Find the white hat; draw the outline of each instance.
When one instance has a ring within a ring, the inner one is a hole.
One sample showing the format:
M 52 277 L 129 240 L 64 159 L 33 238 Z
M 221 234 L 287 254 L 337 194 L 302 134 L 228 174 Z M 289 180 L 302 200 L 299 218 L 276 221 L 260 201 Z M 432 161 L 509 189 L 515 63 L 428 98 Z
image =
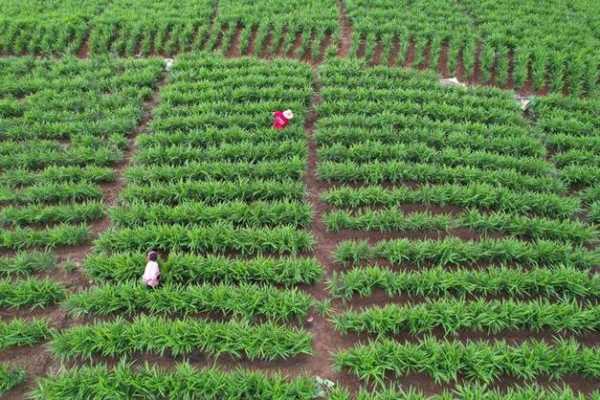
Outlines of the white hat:
M 293 119 L 294 115 L 292 111 L 290 109 L 283 111 L 283 115 L 286 119 L 290 120 Z
M 174 63 L 174 60 L 170 58 L 166 58 L 164 59 L 165 69 L 166 71 L 170 71 L 171 70 Z

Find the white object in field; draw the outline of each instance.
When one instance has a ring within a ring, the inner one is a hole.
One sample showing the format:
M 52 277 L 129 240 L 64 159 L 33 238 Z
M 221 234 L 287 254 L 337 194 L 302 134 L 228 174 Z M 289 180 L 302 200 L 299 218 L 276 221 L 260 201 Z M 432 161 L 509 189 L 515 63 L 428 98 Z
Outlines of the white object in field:
M 465 87 L 466 85 L 458 80 L 456 77 L 450 77 L 452 78 L 440 79 L 440 84 L 444 86 L 456 86 Z
M 165 58 L 164 61 L 165 65 L 165 69 L 166 71 L 170 71 L 172 69 L 174 62 L 174 60 L 170 58 Z
M 157 261 L 149 261 L 146 266 L 142 279 L 147 286 L 154 287 L 158 286 L 159 282 L 160 271 Z
M 287 119 L 290 120 L 294 118 L 294 114 L 293 114 L 292 110 L 288 109 L 283 112 L 283 116 Z
M 328 397 L 328 393 L 334 388 L 335 384 L 333 381 L 316 376 L 315 379 L 317 388 L 316 397 L 320 398 L 324 398 Z
M 517 95 L 515 98 L 516 100 L 519 104 L 522 111 L 528 110 L 527 109 L 529 105 L 533 99 L 533 96 L 523 96 Z

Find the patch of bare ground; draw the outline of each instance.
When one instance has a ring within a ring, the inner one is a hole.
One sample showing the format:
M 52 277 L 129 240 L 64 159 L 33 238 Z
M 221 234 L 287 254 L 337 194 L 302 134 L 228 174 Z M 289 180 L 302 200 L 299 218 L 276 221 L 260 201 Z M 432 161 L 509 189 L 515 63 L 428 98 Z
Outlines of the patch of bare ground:
M 85 59 L 89 57 L 89 32 L 87 32 L 84 37 L 82 41 L 81 47 L 79 49 L 77 53 L 77 57 L 80 59 Z
M 356 52 L 356 56 L 359 58 L 363 58 L 365 56 L 367 43 L 366 44 L 367 38 L 366 34 L 362 34 L 361 36 L 360 34 L 359 44 Z
M 446 78 L 450 77 L 448 62 L 449 47 L 449 43 L 447 41 L 442 44 L 439 61 L 437 68 L 438 73 L 444 78 Z
M 279 39 L 272 53 L 273 57 L 283 57 L 285 49 L 284 48 L 285 40 L 288 34 L 291 34 L 289 33 L 289 29 L 286 25 L 283 29 Z
M 432 45 L 430 40 L 423 51 L 423 61 L 416 67 L 420 70 L 426 70 L 430 65 L 433 61 L 432 62 L 431 57 Z
M 4 395 L 3 400 L 23 399 L 35 387 L 37 378 L 44 376 L 50 372 L 55 372 L 60 366 L 59 361 L 52 356 L 47 345 L 41 345 L 33 347 L 19 348 L 3 352 L 0 357 L 0 361 L 11 361 L 11 364 L 24 368 L 28 374 L 27 382 Z M 79 291 L 89 287 L 90 282 L 81 270 L 81 266 L 84 259 L 91 251 L 93 246 L 92 240 L 96 238 L 110 226 L 110 217 L 106 217 L 91 224 L 92 237 L 90 242 L 84 245 L 57 249 L 56 254 L 61 264 L 56 270 L 51 271 L 51 278 L 63 284 L 71 292 Z M 152 112 L 159 100 L 159 90 L 166 82 L 167 76 L 163 75 L 159 81 L 152 95 L 143 105 L 143 115 L 137 126 L 128 137 L 128 144 L 122 160 L 114 166 L 116 177 L 114 182 L 102 185 L 103 201 L 107 208 L 116 206 L 120 192 L 126 184 L 124 172 L 130 164 L 137 148 L 136 143 L 137 136 L 146 130 L 152 119 Z M 28 313 L 29 318 L 38 316 L 49 320 L 52 327 L 60 330 L 72 325 L 74 321 L 63 309 L 56 305 L 47 309 Z M 74 264 L 76 269 L 67 271 L 64 267 L 66 260 Z
M 254 25 L 256 26 L 252 26 L 249 38 L 248 47 L 245 52 L 244 54 L 250 56 L 254 55 L 255 51 L 257 33 L 258 29 L 258 26 Z
M 392 46 L 390 51 L 390 55 L 388 61 L 388 67 L 392 67 L 396 66 L 400 49 L 400 41 L 398 37 L 394 35 Z
M 328 31 L 319 45 L 319 54 L 317 59 L 316 60 L 312 60 L 314 65 L 315 64 L 321 64 L 325 59 L 329 48 L 332 44 L 332 34 Z
M 287 51 L 286 56 L 288 58 L 296 58 L 299 56 L 297 53 L 301 46 L 302 45 L 303 37 L 301 32 L 296 32 L 295 34 L 295 38 L 291 48 Z
M 235 32 L 230 44 L 229 49 L 227 49 L 227 51 L 226 56 L 230 58 L 237 57 L 241 55 L 240 47 L 240 43 L 241 33 L 244 28 L 243 27 L 240 23 L 238 23 L 235 28 Z
M 310 35 L 308 41 L 308 43 L 304 43 L 303 45 L 304 49 L 304 53 L 299 55 L 301 61 L 311 64 L 315 62 L 312 58 L 312 46 L 317 45 L 315 44 L 316 32 L 313 30 Z
M 479 43 L 477 45 L 475 57 L 475 61 L 472 73 L 468 81 L 471 84 L 480 84 L 481 82 L 481 76 L 482 72 L 481 67 L 481 61 L 482 45 L 483 44 Z
M 259 57 L 262 58 L 267 59 L 271 59 L 273 55 L 271 47 L 273 46 L 273 32 L 272 28 L 270 28 L 265 40 L 263 47 L 260 51 Z
M 383 61 L 381 60 L 384 47 L 382 40 L 378 40 L 373 52 L 373 56 L 371 61 L 371 65 L 378 65 Z
M 408 47 L 404 63 L 404 67 L 412 67 L 414 62 L 416 53 L 415 42 L 414 38 L 410 38 Z
M 339 17 L 340 35 L 340 39 L 339 46 L 337 54 L 340 57 L 347 57 L 352 46 L 353 35 L 352 26 L 350 20 L 347 15 L 346 7 L 343 0 L 337 0 L 336 2 L 337 4 Z

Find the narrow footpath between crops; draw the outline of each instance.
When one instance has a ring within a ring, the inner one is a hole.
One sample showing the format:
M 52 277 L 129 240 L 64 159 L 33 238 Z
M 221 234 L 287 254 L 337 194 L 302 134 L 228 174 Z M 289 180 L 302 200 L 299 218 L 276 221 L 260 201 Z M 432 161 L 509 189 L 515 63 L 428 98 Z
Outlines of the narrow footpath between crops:
M 159 101 L 160 89 L 167 83 L 168 73 L 163 71 L 150 98 L 144 102 L 142 116 L 136 127 L 127 137 L 127 147 L 121 161 L 114 165 L 116 178 L 114 182 L 102 185 L 103 201 L 106 212 L 105 217 L 90 224 L 91 236 L 87 244 L 79 246 L 59 248 L 55 252 L 59 262 L 62 267 L 54 272 L 53 278 L 59 283 L 63 284 L 69 292 L 79 292 L 88 287 L 90 283 L 82 270 L 82 265 L 85 258 L 92 250 L 94 241 L 105 231 L 109 228 L 111 223 L 108 212 L 111 208 L 116 206 L 120 193 L 126 183 L 124 173 L 132 162 L 137 147 L 136 142 L 137 136 L 146 130 L 153 118 L 153 111 Z M 17 361 L 27 369 L 29 379 L 25 385 L 21 385 L 7 394 L 2 400 L 22 399 L 35 388 L 36 381 L 39 377 L 57 373 L 61 364 L 59 360 L 50 353 L 46 342 L 40 345 L 6 352 L 7 356 L 13 361 Z M 53 327 L 62 330 L 77 322 L 63 309 L 59 305 L 46 309 L 43 315 L 53 322 Z M 74 265 L 74 270 L 64 268 L 68 264 Z M 24 315 L 32 316 L 31 311 Z

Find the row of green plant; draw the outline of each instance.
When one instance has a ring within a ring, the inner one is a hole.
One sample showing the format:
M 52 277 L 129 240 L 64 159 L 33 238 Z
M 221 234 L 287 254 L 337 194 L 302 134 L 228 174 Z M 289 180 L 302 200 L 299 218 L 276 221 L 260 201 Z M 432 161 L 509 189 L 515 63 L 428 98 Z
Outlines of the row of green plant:
M 85 182 L 81 183 L 75 183 L 65 182 L 63 183 L 43 183 L 36 185 L 23 188 L 19 190 L 15 190 L 7 187 L 0 189 L 0 204 L 13 204 L 17 205 L 38 204 L 53 204 L 71 202 L 80 202 L 97 201 L 102 199 L 103 194 L 100 188 L 96 185 Z
M 3 186 L 12 188 L 28 186 L 38 186 L 43 187 L 51 184 L 56 185 L 67 182 L 72 183 L 93 183 L 97 184 L 113 182 L 116 178 L 116 174 L 112 168 L 90 166 L 92 167 L 49 167 L 41 171 L 28 171 L 20 169 L 9 169 L 4 171 L 0 178 L 0 182 Z
M 453 167 L 442 164 L 428 163 L 412 163 L 400 161 L 358 163 L 348 162 L 334 162 L 328 161 L 320 163 L 318 170 L 318 174 L 321 179 L 332 182 L 363 182 L 368 184 L 413 182 L 434 184 L 449 183 L 466 185 L 479 183 L 538 192 L 548 192 L 561 193 L 565 191 L 565 185 L 559 180 L 552 176 L 540 176 L 540 177 L 525 175 L 514 169 L 499 169 L 487 170 L 469 166 L 461 166 Z
M 356 92 L 360 93 L 360 89 L 353 90 L 345 93 L 337 90 L 331 91 L 324 89 L 322 94 L 325 101 L 319 105 L 319 112 L 324 114 L 339 117 L 352 116 L 353 118 L 364 117 L 371 119 L 379 119 L 379 123 L 394 121 L 395 116 L 405 117 L 414 115 L 427 120 L 454 122 L 470 121 L 470 123 L 481 124 L 487 126 L 523 126 L 523 119 L 517 111 L 516 107 L 508 110 L 497 108 L 494 103 L 482 99 L 483 104 L 471 105 L 464 105 L 459 101 L 437 102 L 435 97 L 415 100 L 402 97 L 401 93 L 389 92 L 385 91 L 388 95 L 399 94 L 395 99 L 380 98 L 376 93 L 367 93 L 368 98 L 364 100 L 357 99 L 352 95 Z M 356 125 L 359 127 L 368 125 L 368 123 Z
M 229 223 L 235 226 L 244 227 L 264 227 L 285 226 L 306 227 L 312 222 L 312 211 L 309 205 L 303 203 L 287 201 L 265 202 L 253 202 L 249 203 L 238 201 L 217 204 L 212 206 L 202 202 L 193 202 L 189 201 L 173 207 L 163 204 L 149 204 L 141 202 L 135 202 L 118 208 L 114 208 L 110 211 L 112 223 L 125 227 L 134 227 L 149 224 L 172 224 L 209 225 L 217 223 Z M 0 222 L 2 215 L 0 211 Z
M 185 251 L 197 253 L 217 253 L 222 254 L 233 252 L 243 255 L 272 254 L 295 254 L 312 250 L 314 244 L 314 240 L 311 234 L 305 231 L 301 231 L 288 226 L 269 228 L 238 228 L 222 223 L 208 226 L 160 225 L 147 225 L 143 227 L 139 227 L 116 229 L 112 228 L 104 233 L 95 243 L 96 249 L 107 252 L 142 251 L 152 249 L 167 251 Z
M 600 375 L 600 351 L 595 347 L 586 347 L 573 340 L 560 340 L 551 345 L 541 341 L 529 340 L 517 345 L 510 345 L 503 341 L 489 343 L 475 341 L 471 342 L 451 341 L 427 338 L 414 343 L 401 343 L 386 339 L 374 341 L 337 352 L 334 363 L 337 370 L 345 370 L 365 381 L 372 382 L 382 386 L 387 378 L 399 378 L 412 373 L 423 373 L 439 383 L 455 382 L 463 378 L 469 381 L 477 381 L 487 383 L 497 382 L 501 378 L 510 377 L 530 381 L 542 376 L 547 376 L 554 380 L 570 375 L 577 375 L 593 379 Z
M 490 388 L 486 385 L 476 384 L 465 384 L 457 386 L 453 391 L 444 390 L 441 394 L 427 395 L 418 390 L 398 388 L 391 387 L 378 391 L 370 392 L 362 390 L 358 393 L 354 400 L 468 400 L 472 399 L 487 400 L 536 400 L 540 399 L 555 400 L 596 400 L 600 394 L 595 390 L 589 397 L 582 393 L 578 393 L 568 386 L 560 386 L 549 388 L 537 384 L 529 385 L 520 385 L 517 387 L 509 387 L 504 390 Z M 349 400 L 352 398 L 348 392 L 343 389 L 335 389 L 330 396 L 330 400 Z
M 135 184 L 151 182 L 159 183 L 186 180 L 221 180 L 226 181 L 246 179 L 282 180 L 299 179 L 304 175 L 304 160 L 298 157 L 283 161 L 266 161 L 258 163 L 248 162 L 191 162 L 180 166 L 176 165 L 140 166 L 135 166 L 128 169 L 125 175 L 129 182 Z
M 551 240 L 582 243 L 596 239 L 598 235 L 595 228 L 575 220 L 560 220 L 535 217 L 520 216 L 501 212 L 494 212 L 487 214 L 471 209 L 462 214 L 454 216 L 447 214 L 433 214 L 429 211 L 406 214 L 395 208 L 373 210 L 361 210 L 356 213 L 351 213 L 347 211 L 333 211 L 325 214 L 324 220 L 328 229 L 335 232 L 345 229 L 375 231 L 418 231 L 437 230 L 448 231 L 452 229 L 468 228 L 483 234 L 491 234 L 498 233 L 526 240 Z
M 454 184 L 442 184 L 438 185 L 424 185 L 414 189 L 408 187 L 398 186 L 390 189 L 382 186 L 368 186 L 357 188 L 343 186 L 329 190 L 322 195 L 322 200 L 333 207 L 356 209 L 366 207 L 394 207 L 404 204 L 417 204 L 443 206 L 456 206 L 466 208 L 474 208 L 484 211 L 495 211 L 515 215 L 530 215 L 551 218 L 567 218 L 572 217 L 581 210 L 581 201 L 575 197 L 564 197 L 551 193 L 540 193 L 507 188 L 483 184 L 458 185 Z M 594 195 L 590 191 L 587 199 L 593 199 Z
M 313 258 L 273 258 L 257 257 L 249 259 L 238 259 L 212 255 L 202 256 L 187 254 L 179 254 L 171 252 L 167 259 L 160 259 L 161 275 L 161 280 L 167 284 L 178 285 L 187 285 L 207 283 L 239 284 L 280 285 L 288 287 L 305 284 L 310 285 L 320 280 L 323 274 L 323 267 Z M 145 261 L 145 255 L 141 253 L 135 254 L 93 254 L 85 259 L 85 272 L 97 282 L 106 282 L 117 283 L 139 279 L 139 268 Z
M 208 313 L 222 315 L 228 317 L 239 317 L 247 319 L 262 317 L 278 322 L 300 320 L 306 317 L 312 305 L 311 297 L 295 289 L 281 290 L 266 286 L 259 286 L 243 284 L 239 286 L 223 285 L 207 285 L 191 286 L 167 285 L 152 291 L 137 283 L 123 283 L 112 285 L 106 285 L 71 295 L 64 304 L 65 308 L 74 315 L 134 315 L 141 312 L 152 314 L 185 315 L 200 313 Z
M 103 205 L 99 202 L 93 202 L 74 204 L 63 204 L 46 206 L 38 204 L 34 204 L 22 207 L 6 207 L 0 210 L 0 223 L 4 225 L 10 225 L 19 226 L 45 224 L 64 223 L 75 224 L 89 222 L 102 219 L 105 213 Z
M 9 280 L 0 280 L 0 308 L 8 308 L 8 309 L 29 307 L 32 308 L 42 308 L 56 303 L 65 299 L 65 288 L 60 284 L 54 281 L 47 279 L 41 279 L 28 278 L 30 279 L 13 281 Z
M 306 377 L 289 379 L 277 374 L 267 374 L 242 370 L 227 372 L 216 369 L 197 369 L 186 363 L 177 364 L 174 369 L 166 370 L 146 365 L 141 368 L 122 362 L 112 368 L 103 365 L 78 367 L 62 370 L 59 374 L 42 378 L 33 394 L 33 399 L 46 400 L 80 400 L 92 398 L 143 398 L 152 393 L 171 399 L 184 399 L 230 400 L 241 399 L 286 400 L 313 400 L 317 389 L 314 379 Z
M 111 165 L 121 159 L 122 156 L 117 149 L 111 147 L 101 148 L 77 147 L 73 146 L 65 150 L 49 151 L 46 149 L 38 149 L 34 148 L 20 153 L 13 152 L 2 156 L 0 163 L 0 167 L 4 169 L 11 168 L 31 169 L 35 170 L 44 168 L 48 166 L 84 166 L 88 165 L 103 166 Z
M 298 201 L 304 199 L 305 188 L 302 182 L 291 180 L 261 180 L 239 179 L 237 180 L 217 181 L 213 180 L 203 181 L 155 182 L 141 182 L 137 184 L 129 184 L 121 191 L 121 198 L 130 203 L 134 202 L 155 203 L 174 205 L 187 203 L 191 199 L 215 206 L 221 203 L 237 201 L 249 202 L 264 201 L 268 202 L 275 201 Z
M 268 89 L 274 84 L 271 74 L 278 76 L 283 76 L 286 78 L 277 81 L 275 85 L 285 87 L 291 91 L 310 91 L 310 81 L 311 75 L 275 60 L 270 64 L 249 64 L 236 63 L 237 59 L 231 59 L 220 62 L 222 68 L 218 69 L 202 67 L 213 67 L 208 63 L 197 63 L 189 58 L 183 61 L 185 67 L 178 68 L 178 72 L 186 77 L 172 83 L 164 90 L 167 95 L 179 93 L 190 95 L 206 90 L 215 90 L 213 81 L 218 80 L 224 88 L 253 88 L 257 90 Z M 279 100 L 269 101 L 262 100 L 250 105 L 250 109 L 261 108 L 266 104 L 273 106 L 281 104 Z M 228 103 L 222 100 L 218 102 L 228 110 L 239 109 L 240 105 L 235 103 Z M 206 109 L 211 106 L 207 103 L 190 104 L 191 109 Z M 168 113 L 169 108 L 163 105 L 158 105 L 159 115 Z M 243 70 L 245 74 L 226 74 L 239 69 Z M 199 66 L 202 70 L 190 70 Z M 292 105 L 304 104 L 296 102 Z M 180 110 L 185 112 L 185 108 Z
M 186 355 L 196 352 L 217 357 L 223 353 L 236 358 L 245 358 L 251 360 L 267 360 L 284 359 L 303 354 L 312 354 L 312 336 L 304 330 L 283 327 L 270 323 L 252 325 L 247 322 L 210 322 L 192 319 L 170 320 L 153 317 L 140 317 L 130 322 L 119 319 L 113 321 L 72 327 L 54 336 L 51 343 L 53 353 L 62 359 L 80 358 L 84 359 L 96 356 L 113 357 L 130 355 L 137 352 L 162 355 L 167 352 L 173 356 Z
M 370 107 L 378 100 L 389 103 L 396 107 L 404 107 L 403 103 L 407 103 L 409 108 L 417 104 L 428 106 L 435 104 L 453 105 L 463 108 L 466 118 L 461 123 L 472 123 L 479 119 L 473 117 L 487 118 L 481 114 L 481 108 L 490 109 L 494 112 L 512 112 L 513 116 L 509 118 L 518 125 L 522 125 L 523 121 L 515 113 L 517 106 L 508 92 L 497 90 L 483 91 L 479 89 L 470 88 L 466 90 L 457 90 L 436 84 L 436 75 L 411 72 L 407 74 L 389 74 L 385 77 L 375 76 L 367 71 L 357 74 L 343 62 L 337 63 L 329 61 L 327 65 L 323 65 L 320 70 L 323 75 L 322 82 L 325 86 L 320 93 L 331 100 L 339 100 L 343 102 L 339 105 L 334 103 L 326 105 L 333 108 L 327 111 L 334 111 L 338 106 L 355 107 L 347 102 L 351 98 L 357 100 L 357 104 L 365 103 Z M 348 73 L 352 75 L 344 77 L 339 75 Z
M 27 376 L 25 370 L 21 368 L 13 368 L 6 364 L 0 364 L 0 395 L 2 395 L 24 382 Z
M 316 135 L 318 143 L 322 146 L 339 144 L 347 146 L 369 142 L 377 142 L 389 145 L 421 143 L 436 149 L 443 149 L 447 147 L 477 151 L 483 151 L 516 157 L 542 157 L 545 153 L 545 148 L 541 141 L 517 127 L 507 127 L 503 126 L 498 129 L 480 124 L 462 124 L 445 121 L 438 121 L 434 122 L 415 116 L 410 118 L 394 115 L 392 120 L 383 122 L 380 117 L 369 118 L 364 116 L 344 115 L 346 116 L 322 116 L 317 122 L 318 129 Z
M 600 275 L 593 274 L 570 267 L 557 265 L 551 267 L 537 267 L 526 269 L 518 267 L 494 266 L 479 270 L 461 268 L 450 271 L 442 267 L 415 271 L 393 271 L 389 269 L 375 266 L 353 269 L 340 273 L 334 273 L 328 283 L 329 292 L 335 297 L 349 300 L 355 295 L 364 297 L 371 296 L 375 290 L 383 290 L 387 296 L 400 296 L 404 295 L 425 297 L 466 296 L 506 296 L 512 298 L 544 297 L 552 299 L 567 299 L 571 298 L 592 300 L 600 294 Z
M 374 335 L 397 335 L 407 331 L 413 334 L 429 334 L 438 329 L 442 330 L 446 336 L 465 331 L 487 332 L 496 334 L 508 330 L 550 331 L 560 333 L 570 332 L 578 333 L 588 331 L 597 331 L 600 327 L 600 305 L 581 306 L 574 301 L 569 302 L 553 303 L 543 300 L 537 300 L 525 302 L 510 300 L 489 300 L 481 299 L 470 301 L 462 299 L 440 299 L 418 304 L 392 304 L 381 307 L 373 307 L 357 311 L 350 310 L 333 317 L 333 323 L 337 331 L 343 332 L 368 333 Z
M 26 251 L 22 252 L 18 252 L 13 256 L 6 256 L 0 257 L 0 276 L 4 277 L 29 276 L 35 273 L 49 270 L 57 265 L 57 260 L 55 256 L 48 252 Z
M 4 350 L 11 347 L 32 346 L 44 341 L 50 337 L 52 333 L 52 330 L 47 321 L 39 319 L 28 321 L 20 319 L 14 319 L 7 322 L 0 321 L 0 350 Z
M 548 175 L 552 170 L 552 165 L 539 158 L 529 157 L 517 157 L 497 154 L 492 152 L 460 148 L 446 147 L 439 150 L 421 143 L 395 144 L 387 144 L 375 141 L 367 141 L 347 146 L 340 144 L 324 146 L 319 149 L 319 159 L 323 161 L 363 163 L 398 161 L 420 163 L 432 163 L 449 166 L 470 166 L 483 169 L 514 169 L 525 174 L 537 176 Z
M 24 228 L 18 227 L 13 230 L 0 230 L 0 249 L 11 250 L 18 250 L 36 248 L 54 248 L 58 247 L 79 245 L 85 243 L 91 236 L 89 227 L 85 225 L 74 225 L 63 224 L 52 227 L 43 229 Z
M 219 146 L 199 148 L 191 146 L 154 147 L 146 148 L 136 154 L 136 162 L 141 165 L 155 165 L 160 164 L 179 165 L 183 165 L 190 162 L 225 161 L 252 161 L 256 162 L 261 161 L 287 160 L 296 156 L 305 156 L 306 148 L 304 141 L 280 141 L 256 144 L 252 143 L 241 142 L 234 144 L 224 144 Z
M 382 259 L 395 265 L 412 264 L 417 266 L 428 265 L 450 266 L 473 265 L 477 263 L 496 264 L 504 264 L 508 263 L 525 266 L 543 266 L 564 265 L 584 269 L 592 268 L 598 265 L 600 261 L 600 253 L 596 251 L 589 251 L 585 248 L 564 243 L 549 241 L 524 242 L 512 239 L 484 239 L 477 241 L 465 241 L 454 238 L 446 238 L 442 240 L 418 240 L 413 241 L 404 239 L 381 241 L 371 246 L 367 241 L 345 241 L 339 244 L 335 252 L 335 260 L 340 263 L 355 264 Z
M 283 131 L 273 130 L 271 126 L 260 129 L 249 129 L 241 127 L 232 127 L 220 129 L 213 128 L 199 129 L 193 129 L 182 131 L 155 131 L 150 135 L 140 135 L 138 138 L 138 143 L 141 148 L 139 152 L 143 152 L 145 148 L 177 146 L 205 147 L 212 146 L 220 146 L 242 142 L 250 144 L 257 144 L 270 143 L 282 141 L 294 141 L 301 140 L 305 138 L 303 127 L 298 125 L 290 125 Z

